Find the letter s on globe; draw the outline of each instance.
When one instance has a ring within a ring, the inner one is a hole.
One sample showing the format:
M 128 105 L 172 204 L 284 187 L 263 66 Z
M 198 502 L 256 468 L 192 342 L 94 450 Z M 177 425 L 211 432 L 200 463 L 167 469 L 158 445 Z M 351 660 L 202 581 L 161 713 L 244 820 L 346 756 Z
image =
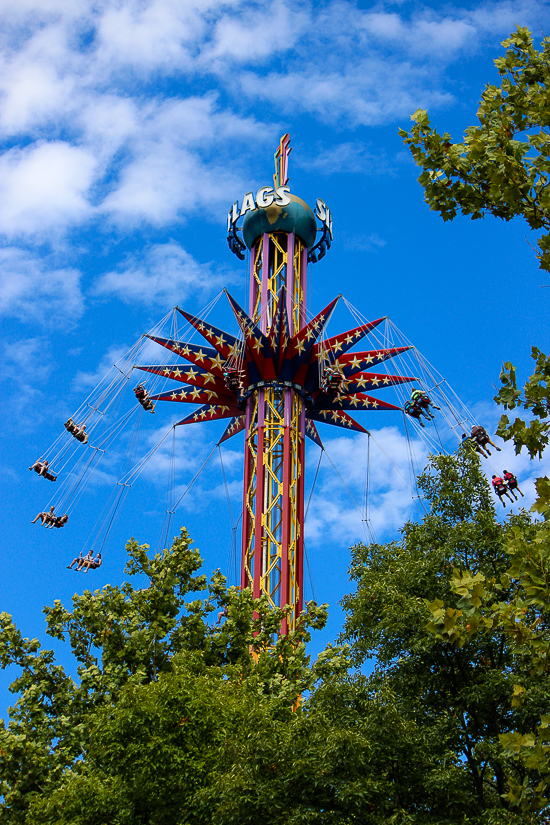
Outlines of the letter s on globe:
M 290 188 L 289 186 L 282 186 L 277 188 L 275 201 L 276 205 L 283 207 L 288 205 L 291 201 L 289 196 Z

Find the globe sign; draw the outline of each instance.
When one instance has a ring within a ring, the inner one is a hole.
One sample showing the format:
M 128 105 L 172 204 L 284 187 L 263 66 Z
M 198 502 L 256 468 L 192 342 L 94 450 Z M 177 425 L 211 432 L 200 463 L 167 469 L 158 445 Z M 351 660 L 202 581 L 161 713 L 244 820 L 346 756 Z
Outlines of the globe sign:
M 255 196 L 249 191 L 243 198 L 243 204 L 240 210 L 238 200 L 234 203 L 227 216 L 227 229 L 231 229 L 240 217 L 244 217 L 242 231 L 245 244 L 250 250 L 256 241 L 265 232 L 294 232 L 308 249 L 313 246 L 317 232 L 317 225 L 313 211 L 307 203 L 296 195 L 290 194 L 288 186 L 281 186 L 276 189 L 270 186 L 262 186 Z M 317 202 L 316 215 L 327 227 L 330 232 L 332 230 L 330 212 L 320 198 Z

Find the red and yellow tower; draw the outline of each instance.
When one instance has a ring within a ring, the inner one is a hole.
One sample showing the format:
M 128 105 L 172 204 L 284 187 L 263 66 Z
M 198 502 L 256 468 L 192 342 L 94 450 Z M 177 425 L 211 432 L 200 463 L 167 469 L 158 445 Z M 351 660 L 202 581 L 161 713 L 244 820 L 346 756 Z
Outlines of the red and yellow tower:
M 255 598 L 266 596 L 273 607 L 290 607 L 281 632 L 294 628 L 303 603 L 305 438 L 323 447 L 316 426 L 319 422 L 362 432 L 367 432 L 347 411 L 400 409 L 366 393 L 415 378 L 370 372 L 377 365 L 409 347 L 371 350 L 360 352 L 350 350 L 384 319 L 380 318 L 327 339 L 326 326 L 340 295 L 312 319 L 306 317 L 308 265 L 322 259 L 333 242 L 331 213 L 321 199 L 316 200 L 315 214 L 305 201 L 291 193 L 288 183 L 289 137 L 284 135 L 276 153 L 274 183 L 244 195 L 241 204 L 236 200 L 229 211 L 227 223 L 229 248 L 243 261 L 249 250 L 249 308 L 248 313 L 226 292 L 239 327 L 239 336 L 232 335 L 178 308 L 182 315 L 205 338 L 205 346 L 154 336 L 156 342 L 178 354 L 189 366 L 160 365 L 139 367 L 175 380 L 180 385 L 151 399 L 203 405 L 178 423 L 182 425 L 225 418 L 231 419 L 219 443 L 245 430 L 242 530 L 241 587 L 251 589 Z

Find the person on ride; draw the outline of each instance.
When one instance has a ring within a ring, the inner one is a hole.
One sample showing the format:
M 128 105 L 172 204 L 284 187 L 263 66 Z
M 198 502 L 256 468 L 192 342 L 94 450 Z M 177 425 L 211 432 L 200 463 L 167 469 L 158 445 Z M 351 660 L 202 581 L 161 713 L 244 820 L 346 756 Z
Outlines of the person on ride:
M 504 507 L 506 507 L 503 497 L 505 494 L 513 503 L 514 498 L 511 496 L 507 486 L 503 479 L 493 474 L 492 479 L 492 485 L 496 493 Z
M 77 428 L 75 423 L 73 419 L 69 418 L 67 422 L 66 422 L 64 426 L 68 431 L 69 433 L 73 434 L 76 432 Z
M 52 522 L 46 526 L 53 529 L 53 527 L 60 528 L 64 526 L 68 522 L 69 518 L 68 514 L 64 514 L 63 516 L 58 516 L 54 518 Z
M 419 407 L 427 409 L 428 407 L 433 406 L 435 410 L 440 410 L 440 408 L 436 406 L 426 392 L 422 390 L 415 388 L 411 394 L 411 398 L 413 402 Z
M 134 393 L 138 401 L 145 410 L 154 413 L 154 406 L 153 402 L 149 396 L 149 392 L 145 388 L 143 384 L 139 384 L 134 390 Z
M 343 378 L 342 374 L 333 366 L 327 366 L 324 371 L 321 383 L 321 389 L 329 395 L 336 396 L 339 394 L 342 388 Z
M 94 560 L 91 553 L 90 555 L 90 559 L 85 559 L 84 561 L 83 568 L 85 565 L 87 573 L 91 569 L 96 569 L 100 567 L 102 563 L 101 553 L 99 551 L 97 556 Z
M 416 419 L 420 425 L 420 426 L 425 427 L 425 425 L 421 419 L 422 415 L 422 410 L 411 400 L 407 400 L 404 405 L 404 410 L 406 414 Z
M 239 392 L 241 388 L 241 378 L 239 370 L 236 367 L 225 364 L 223 372 L 224 381 L 226 388 L 233 392 Z
M 74 434 L 77 439 L 82 443 L 87 443 L 89 437 L 86 431 L 86 424 L 83 424 L 76 428 L 76 432 Z
M 42 525 L 46 524 L 47 527 L 56 518 L 54 512 L 54 505 L 52 505 L 49 512 L 42 512 L 38 513 L 34 520 L 30 522 L 34 524 L 40 517 Z
M 76 571 L 80 570 L 85 560 L 82 550 L 80 553 L 78 557 L 74 558 L 70 565 L 67 566 L 67 569 L 72 569 L 73 565 L 77 562 L 77 566 Z M 93 555 L 91 551 L 89 551 L 86 558 L 88 557 L 88 555 L 91 559 Z
M 49 463 L 46 459 L 42 462 L 39 458 L 28 470 L 33 470 L 37 472 L 40 476 L 44 477 L 49 480 L 56 482 L 57 476 L 52 474 L 49 470 Z
M 518 500 L 515 494 L 516 489 L 524 498 L 524 495 L 520 489 L 518 485 L 517 478 L 511 473 L 504 469 L 503 474 L 503 478 L 506 483 L 509 490 L 513 495 L 515 500 Z
M 474 425 L 471 429 L 471 437 L 482 447 L 486 450 L 489 455 L 491 455 L 486 445 L 489 443 L 498 451 L 502 451 L 490 438 L 485 428 L 479 425 Z
M 484 450 L 478 443 L 475 439 L 463 432 L 462 437 L 462 444 L 469 443 L 472 448 L 486 458 L 488 457 L 487 453 Z

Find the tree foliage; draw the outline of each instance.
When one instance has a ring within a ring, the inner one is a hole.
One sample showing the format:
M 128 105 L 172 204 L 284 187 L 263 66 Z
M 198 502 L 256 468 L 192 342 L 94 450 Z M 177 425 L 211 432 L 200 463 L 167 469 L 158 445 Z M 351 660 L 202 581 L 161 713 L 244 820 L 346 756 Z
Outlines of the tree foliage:
M 479 125 L 467 128 L 462 141 L 454 143 L 449 133 L 441 134 L 431 126 L 427 112 L 419 109 L 412 116 L 414 124 L 410 132 L 399 131 L 422 171 L 418 181 L 423 185 L 426 202 L 446 220 L 453 219 L 460 212 L 474 219 L 482 218 L 487 212 L 506 221 L 521 215 L 533 230 L 543 232 L 538 241 L 540 267 L 550 272 L 550 38 L 543 38 L 540 50 L 534 47 L 532 34 L 525 28 L 518 27 L 502 44 L 507 52 L 494 61 L 500 76 L 500 86 L 489 84 L 485 87 L 477 114 Z
M 453 588 L 453 572 L 470 568 L 479 576 L 504 576 L 509 567 L 506 541 L 510 530 L 527 537 L 533 528 L 528 514 L 510 515 L 506 524 L 498 523 L 489 488 L 482 473 L 478 456 L 464 445 L 455 456 L 434 456 L 418 484 L 432 509 L 420 524 L 406 524 L 401 541 L 388 545 L 357 546 L 354 550 L 351 578 L 357 583 L 356 592 L 344 600 L 348 612 L 345 634 L 358 664 L 376 655 L 376 668 L 369 682 L 392 691 L 403 719 L 414 725 L 435 759 L 419 783 L 429 807 L 420 822 L 528 822 L 507 794 L 529 777 L 536 784 L 541 780 L 538 770 L 512 760 L 502 747 L 499 736 L 530 731 L 550 701 L 550 690 L 530 689 L 523 704 L 512 707 L 516 663 L 508 636 L 501 631 L 464 637 L 461 644 L 445 644 L 439 635 L 425 631 L 432 610 L 447 606 L 439 625 L 450 635 L 456 625 L 460 598 Z M 526 672 L 524 684 L 532 686 L 532 679 Z
M 494 400 L 508 410 L 519 408 L 530 412 L 533 418 L 527 422 L 517 417 L 512 424 L 506 414 L 502 415 L 496 433 L 505 440 L 513 440 L 518 455 L 525 446 L 531 457 L 540 456 L 548 444 L 550 435 L 550 358 L 533 346 L 531 355 L 535 362 L 535 370 L 525 383 L 522 393 L 517 387 L 516 371 L 511 362 L 505 362 L 500 377 L 502 386 Z
M 467 564 L 454 570 L 450 585 L 453 599 L 437 599 L 427 604 L 433 617 L 427 627 L 437 640 L 458 650 L 475 639 L 505 639 L 511 656 L 510 671 L 514 678 L 511 708 L 522 708 L 528 703 L 540 706 L 540 718 L 530 727 L 516 725 L 498 734 L 502 755 L 515 761 L 525 772 L 515 781 L 509 779 L 508 802 L 525 812 L 546 810 L 550 804 L 550 724 L 548 688 L 550 673 L 550 480 L 544 477 L 536 480 L 537 498 L 531 510 L 543 517 L 526 525 L 510 522 L 505 535 L 506 569 L 487 571 Z M 527 423 L 518 417 L 511 426 L 506 415 L 502 416 L 498 430 L 502 437 L 513 440 L 518 454 L 525 445 L 532 457 L 540 456 L 548 441 L 550 359 L 534 347 L 535 372 L 525 383 L 523 394 L 517 389 L 515 368 L 507 362 L 501 375 L 502 387 L 495 400 L 507 409 L 521 408 L 533 412 L 534 418 Z

